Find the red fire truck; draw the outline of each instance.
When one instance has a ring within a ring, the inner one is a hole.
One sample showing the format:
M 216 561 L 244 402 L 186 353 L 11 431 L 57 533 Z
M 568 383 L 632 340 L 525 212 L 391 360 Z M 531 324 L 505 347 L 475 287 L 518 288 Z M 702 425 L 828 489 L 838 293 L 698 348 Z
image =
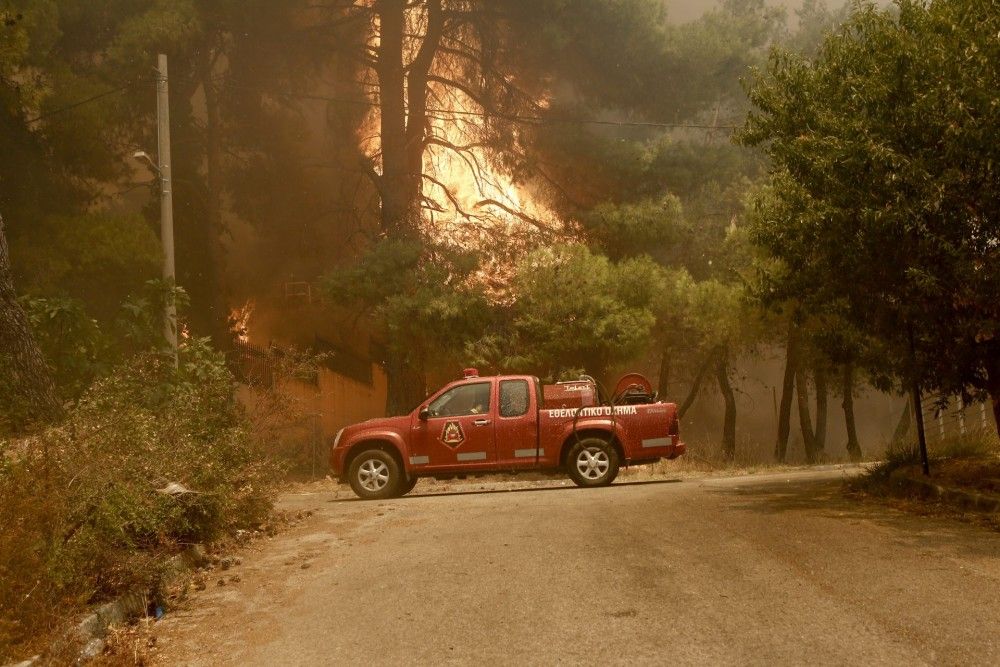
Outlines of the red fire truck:
M 638 374 L 626 374 L 607 396 L 592 378 L 585 376 L 576 381 L 544 385 L 536 377 L 519 375 L 480 377 L 475 369 L 466 369 L 463 378 L 444 386 L 406 416 L 370 420 L 343 428 L 334 438 L 330 459 L 333 472 L 363 499 L 391 498 L 410 492 L 420 477 L 450 478 L 502 472 L 541 471 L 566 473 L 579 486 L 603 486 L 613 482 L 621 466 L 644 464 L 679 457 L 686 449 L 680 438 L 676 404 L 659 401 L 648 380 Z

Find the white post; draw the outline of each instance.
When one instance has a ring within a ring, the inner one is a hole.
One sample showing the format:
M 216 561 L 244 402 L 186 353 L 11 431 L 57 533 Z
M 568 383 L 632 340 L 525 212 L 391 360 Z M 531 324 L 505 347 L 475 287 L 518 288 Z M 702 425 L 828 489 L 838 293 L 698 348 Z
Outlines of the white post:
M 163 250 L 163 280 L 172 289 L 176 284 L 174 245 L 172 199 L 170 137 L 168 75 L 167 56 L 159 53 L 157 72 L 157 93 L 158 165 L 161 182 L 161 242 Z M 164 335 L 174 355 L 175 363 L 177 359 L 178 333 L 177 328 L 176 306 L 172 293 L 167 296 L 165 310 Z

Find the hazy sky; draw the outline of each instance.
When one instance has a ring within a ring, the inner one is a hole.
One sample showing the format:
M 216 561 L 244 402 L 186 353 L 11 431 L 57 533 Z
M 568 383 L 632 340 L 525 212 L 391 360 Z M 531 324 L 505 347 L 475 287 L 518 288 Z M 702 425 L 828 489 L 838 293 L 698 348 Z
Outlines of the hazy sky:
M 718 4 L 718 0 L 663 0 L 668 9 L 668 15 L 671 21 L 680 23 L 692 20 L 699 16 L 706 10 Z M 768 4 L 787 7 L 790 14 L 802 4 L 802 0 L 768 0 Z M 844 4 L 844 0 L 826 0 L 829 7 L 837 7 Z

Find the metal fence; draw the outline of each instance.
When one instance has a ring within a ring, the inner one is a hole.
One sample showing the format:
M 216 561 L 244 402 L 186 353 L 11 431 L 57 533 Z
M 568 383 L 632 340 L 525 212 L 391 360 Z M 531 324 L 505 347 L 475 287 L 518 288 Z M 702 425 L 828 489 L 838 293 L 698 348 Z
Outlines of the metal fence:
M 940 394 L 923 397 L 923 414 L 926 434 L 929 441 L 938 442 L 953 438 L 992 432 L 995 427 L 983 401 L 979 401 L 969 405 L 964 404 L 961 398 L 952 396 L 944 397 Z
M 267 388 L 274 388 L 278 367 L 278 362 L 274 353 L 270 350 L 242 340 L 235 340 L 226 356 L 229 367 L 238 381 L 252 387 Z

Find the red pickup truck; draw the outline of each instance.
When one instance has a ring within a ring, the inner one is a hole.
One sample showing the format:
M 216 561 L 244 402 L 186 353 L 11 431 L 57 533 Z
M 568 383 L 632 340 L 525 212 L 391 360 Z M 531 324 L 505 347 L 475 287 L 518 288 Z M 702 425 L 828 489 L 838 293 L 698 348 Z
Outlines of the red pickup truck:
M 347 481 L 358 496 L 367 500 L 394 497 L 410 492 L 420 477 L 450 478 L 478 474 L 527 471 L 565 471 L 578 486 L 602 486 L 612 483 L 621 465 L 650 464 L 663 458 L 672 459 L 684 453 L 686 447 L 680 440 L 676 404 L 659 401 L 647 380 L 638 374 L 623 376 L 610 396 L 602 396 L 594 379 L 585 376 L 578 381 L 543 385 L 536 377 L 517 375 L 480 377 L 474 368 L 465 370 L 464 377 L 435 392 L 408 416 L 374 419 L 340 429 L 333 442 L 330 460 L 332 469 L 341 481 Z

